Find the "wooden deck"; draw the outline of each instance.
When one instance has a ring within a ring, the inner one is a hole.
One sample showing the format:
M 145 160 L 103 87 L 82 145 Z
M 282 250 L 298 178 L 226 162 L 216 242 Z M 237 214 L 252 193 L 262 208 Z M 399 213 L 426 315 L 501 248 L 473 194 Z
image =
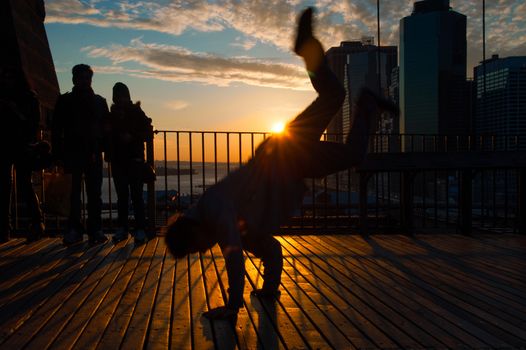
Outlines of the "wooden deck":
M 0 349 L 93 349 L 137 349 L 141 348 L 164 349 L 231 349 L 380 348 L 526 348 L 526 236 L 506 235 L 471 238 L 455 235 L 419 235 L 415 237 L 377 235 L 368 237 L 332 235 L 328 236 L 280 236 L 285 258 L 280 299 L 276 304 L 249 296 L 251 290 L 262 283 L 260 260 L 247 256 L 245 303 L 234 326 L 226 321 L 210 322 L 200 316 L 206 310 L 223 304 L 227 285 L 224 261 L 217 247 L 202 255 L 194 255 L 176 262 L 168 253 L 161 237 L 135 249 L 132 241 L 89 248 L 86 244 L 65 249 L 57 238 L 50 238 L 28 245 L 18 238 L 0 246 Z

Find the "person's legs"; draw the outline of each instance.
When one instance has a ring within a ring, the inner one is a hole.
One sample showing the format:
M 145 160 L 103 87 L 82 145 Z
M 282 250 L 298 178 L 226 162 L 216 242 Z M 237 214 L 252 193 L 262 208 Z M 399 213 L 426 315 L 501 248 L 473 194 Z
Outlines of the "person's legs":
M 17 162 L 15 166 L 16 167 L 17 185 L 21 197 L 25 201 L 27 209 L 27 214 L 31 219 L 31 223 L 30 232 L 28 236 L 28 241 L 33 241 L 39 239 L 43 234 L 44 228 L 43 217 L 38 197 L 34 190 L 32 182 L 32 169 L 25 164 L 23 162 Z
M 101 215 L 102 207 L 101 191 L 102 183 L 102 159 L 99 154 L 94 161 L 89 163 L 85 172 L 86 188 L 88 204 L 87 205 L 88 213 L 87 228 L 89 236 L 98 235 L 102 229 Z
M 143 196 L 143 186 L 142 171 L 143 163 L 135 162 L 130 168 L 130 178 L 129 180 L 131 197 L 133 205 L 135 222 L 135 230 L 145 230 L 145 206 Z
M 134 162 L 130 164 L 129 173 L 130 175 L 129 180 L 130 190 L 133 206 L 135 222 L 135 228 L 134 243 L 137 245 L 145 243 L 147 238 L 145 231 L 145 212 L 143 196 L 143 179 L 142 175 L 143 167 L 143 161 L 139 162 Z
M 12 162 L 5 160 L 1 160 L 0 167 L 0 242 L 6 241 L 9 239 L 11 228 L 10 218 L 12 183 Z
M 264 267 L 264 271 L 263 275 L 264 281 L 262 288 L 263 292 L 270 295 L 277 294 L 281 280 L 281 275 L 283 267 L 283 262 L 282 249 L 280 243 L 273 236 L 252 236 L 248 234 L 242 237 L 243 249 L 253 254 L 262 261 Z
M 82 228 L 81 217 L 81 209 L 82 175 L 83 173 L 81 167 L 75 167 L 70 169 L 71 173 L 71 182 L 70 205 L 70 212 L 69 216 L 68 225 L 69 230 L 74 230 L 80 232 Z
M 78 164 L 74 167 L 71 167 L 67 170 L 71 175 L 70 209 L 70 212 L 68 220 L 68 231 L 64 234 L 63 243 L 66 245 L 71 245 L 83 241 L 83 235 L 82 231 L 83 229 L 81 221 L 81 196 L 82 186 L 81 188 L 83 170 Z
M 122 164 L 116 163 L 112 163 L 112 175 L 115 188 L 117 195 L 117 200 L 118 222 L 119 228 L 127 232 L 129 228 L 128 225 L 129 194 L 129 183 L 127 174 L 127 170 Z

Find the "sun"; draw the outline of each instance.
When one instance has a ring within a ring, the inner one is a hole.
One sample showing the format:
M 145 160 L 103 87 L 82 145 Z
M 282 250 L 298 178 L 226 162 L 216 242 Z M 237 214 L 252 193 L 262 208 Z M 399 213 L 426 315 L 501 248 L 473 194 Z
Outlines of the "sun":
M 285 129 L 285 123 L 281 121 L 274 123 L 271 129 L 271 132 L 277 134 L 282 133 Z

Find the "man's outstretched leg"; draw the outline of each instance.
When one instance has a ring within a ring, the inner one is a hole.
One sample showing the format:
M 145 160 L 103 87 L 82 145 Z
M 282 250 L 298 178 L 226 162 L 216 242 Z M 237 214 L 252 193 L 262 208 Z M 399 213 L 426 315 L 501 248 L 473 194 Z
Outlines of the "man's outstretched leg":
M 292 121 L 287 125 L 287 131 L 293 142 L 298 143 L 300 147 L 302 142 L 311 141 L 318 141 L 337 111 L 341 108 L 345 97 L 345 90 L 337 78 L 328 66 L 325 56 L 324 50 L 318 39 L 314 37 L 312 30 L 312 8 L 308 8 L 300 15 L 298 26 L 294 50 L 304 60 L 312 85 L 319 95 L 317 99 L 302 112 Z
M 358 165 L 363 162 L 366 156 L 369 141 L 370 129 L 370 121 L 375 119 L 383 111 L 388 111 L 396 114 L 398 110 L 394 104 L 379 97 L 367 89 L 362 89 L 359 97 L 355 104 L 353 112 L 354 119 L 345 143 L 339 143 L 323 141 L 319 141 L 305 142 L 302 146 L 302 151 L 306 156 L 299 157 L 296 163 L 296 172 L 305 177 L 312 177 L 317 178 L 326 176 Z

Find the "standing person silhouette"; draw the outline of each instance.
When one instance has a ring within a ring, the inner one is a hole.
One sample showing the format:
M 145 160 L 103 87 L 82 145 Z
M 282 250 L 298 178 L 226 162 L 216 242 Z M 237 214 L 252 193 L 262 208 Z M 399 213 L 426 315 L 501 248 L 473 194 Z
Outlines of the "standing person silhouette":
M 26 203 L 27 212 L 31 222 L 27 238 L 28 242 L 37 240 L 42 236 L 45 227 L 38 197 L 33 189 L 32 178 L 33 165 L 29 160 L 28 153 L 30 145 L 36 141 L 40 120 L 40 106 L 35 94 L 30 90 L 23 73 L 19 68 L 12 66 L 0 68 L 0 113 L 4 132 L 0 140 L 0 150 L 1 154 L 0 167 L 0 242 L 4 242 L 9 239 L 11 228 L 10 215 L 12 187 L 12 170 L 14 165 L 16 172 L 16 184 L 21 197 Z
M 87 231 L 90 244 L 97 244 L 106 242 L 107 238 L 102 231 L 101 211 L 102 207 L 101 193 L 102 181 L 102 153 L 105 147 L 103 128 L 109 113 L 106 101 L 103 97 L 95 94 L 91 86 L 92 82 L 93 71 L 89 65 L 79 64 L 72 68 L 73 90 L 58 97 L 52 123 L 52 149 L 55 159 L 63 164 L 65 173 L 70 173 L 72 177 L 72 184 L 70 198 L 70 213 L 68 223 L 68 231 L 64 234 L 63 244 L 70 245 L 83 241 L 83 226 L 81 222 L 81 187 L 83 175 L 85 181 L 88 200 L 87 210 L 88 208 Z
M 191 253 L 204 251 L 218 243 L 224 255 L 229 286 L 228 305 L 210 310 L 203 315 L 211 319 L 233 319 L 243 304 L 243 296 L 245 272 L 243 249 L 261 259 L 264 266 L 264 281 L 261 289 L 254 290 L 252 294 L 262 298 L 274 298 L 278 296 L 283 264 L 281 245 L 272 235 L 301 203 L 305 189 L 304 178 L 320 177 L 358 165 L 364 160 L 368 144 L 369 120 L 383 109 L 394 107 L 367 90 L 362 90 L 356 104 L 354 112 L 355 119 L 345 144 L 320 141 L 322 134 L 335 113 L 341 108 L 346 92 L 328 66 L 321 43 L 312 34 L 312 9 L 308 8 L 300 16 L 294 50 L 304 60 L 313 86 L 319 95 L 314 102 L 288 124 L 286 133 L 268 138 L 258 147 L 254 157 L 246 164 L 206 190 L 196 205 L 184 213 L 174 215 L 166 230 L 166 244 L 177 259 Z
M 151 138 L 153 134 L 151 119 L 146 116 L 140 106 L 140 102 L 132 103 L 129 90 L 125 84 L 118 82 L 113 86 L 113 100 L 108 121 L 108 132 L 110 136 L 108 149 L 105 154 L 106 160 L 111 162 L 112 174 L 117 194 L 118 218 L 119 227 L 113 237 L 113 242 L 117 243 L 128 238 L 129 227 L 128 222 L 128 212 L 130 195 L 133 205 L 135 224 L 135 231 L 134 240 L 137 245 L 144 243 L 146 239 L 145 228 L 145 213 L 143 195 L 143 172 L 145 159 L 144 152 L 144 142 Z

